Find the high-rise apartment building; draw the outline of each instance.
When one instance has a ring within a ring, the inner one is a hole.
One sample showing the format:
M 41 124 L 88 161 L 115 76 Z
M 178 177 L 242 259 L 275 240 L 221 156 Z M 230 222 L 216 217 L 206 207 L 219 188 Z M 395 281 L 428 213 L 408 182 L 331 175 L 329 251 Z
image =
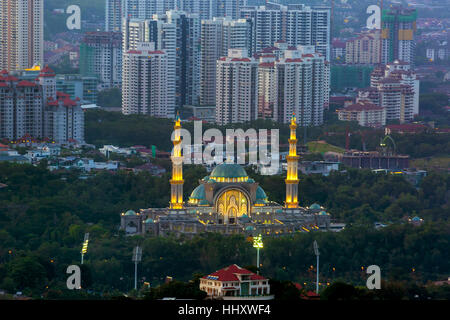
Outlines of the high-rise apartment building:
M 375 68 L 371 75 L 371 88 L 361 89 L 358 95 L 358 100 L 366 100 L 381 107 L 385 110 L 387 121 L 398 120 L 402 123 L 408 122 L 413 120 L 414 114 L 418 113 L 418 96 L 419 84 L 414 73 L 409 70 L 410 65 L 396 60 L 394 63 L 388 65 Z
M 151 19 L 154 14 L 163 14 L 167 11 L 172 10 L 179 10 L 194 14 L 198 14 L 201 19 L 211 19 L 214 17 L 229 17 L 233 19 L 239 18 L 241 8 L 247 5 L 247 0 L 123 0 L 123 7 L 124 17 L 144 19 Z
M 413 64 L 414 60 L 417 9 L 394 7 L 382 11 L 382 31 L 381 35 L 382 41 L 382 63 L 387 63 L 398 60 Z
M 169 59 L 168 54 L 160 50 L 155 50 L 155 44 L 151 42 L 138 44 L 137 50 L 130 50 L 123 55 L 123 74 L 122 97 L 122 112 L 127 115 L 132 114 L 144 114 L 156 117 L 169 118 L 174 118 L 175 114 L 175 83 L 169 82 L 168 75 Z
M 317 126 L 323 124 L 323 109 L 328 105 L 329 93 L 328 79 L 329 77 L 329 69 L 324 57 L 316 52 L 313 46 L 299 46 L 297 47 L 289 47 L 282 51 L 282 56 L 279 58 L 268 50 L 263 50 L 263 54 L 259 54 L 260 62 L 258 70 L 258 113 L 260 118 L 267 118 L 284 123 L 290 123 L 293 113 L 295 113 L 297 123 L 302 126 Z
M 241 18 L 252 19 L 254 24 L 254 52 L 260 51 L 266 47 L 270 47 L 280 40 L 286 41 L 288 45 L 292 46 L 303 45 L 307 46 L 312 45 L 316 47 L 316 52 L 323 54 L 328 62 L 330 58 L 331 49 L 330 44 L 330 8 L 311 7 L 300 4 L 284 5 L 269 3 L 265 5 L 257 7 L 245 7 L 240 10 Z
M 268 119 L 277 120 L 278 114 L 277 109 L 277 89 L 276 82 L 275 61 L 275 57 L 271 55 L 267 57 L 261 57 L 259 62 L 258 69 L 258 118 L 264 119 Z
M 230 49 L 227 57 L 222 57 L 217 61 L 216 82 L 216 123 L 223 125 L 231 123 L 240 123 L 257 119 L 258 113 L 257 107 L 258 69 L 258 61 L 251 57 L 248 57 L 246 50 L 238 49 Z
M 388 78 L 397 81 L 399 84 L 409 86 L 413 93 L 413 99 L 412 101 L 413 105 L 412 109 L 413 115 L 419 114 L 419 99 L 420 81 L 417 77 L 416 73 L 411 70 L 411 65 L 408 63 L 396 60 L 391 63 L 375 68 L 371 75 L 371 87 L 378 87 L 379 82 L 384 79 Z M 408 110 L 405 111 L 409 112 Z
M 200 79 L 200 105 L 215 105 L 216 101 L 215 95 L 216 85 L 216 61 L 221 57 L 227 56 L 229 49 L 246 49 L 248 56 L 252 56 L 252 25 L 250 21 L 244 19 L 234 20 L 230 18 L 216 18 L 209 20 L 202 20 L 201 31 L 201 56 Z
M 63 93 L 56 91 L 56 82 L 54 73 L 50 68 L 44 67 L 35 81 L 24 80 L 9 74 L 6 70 L 2 71 L 0 78 L 0 137 L 9 139 L 13 141 L 26 136 L 36 138 L 49 138 L 59 143 L 63 143 L 74 140 L 80 143 L 84 143 L 84 113 L 81 107 L 80 99 L 76 99 L 72 100 L 68 94 Z
M 167 11 L 176 9 L 179 4 L 180 0 L 123 0 L 123 17 L 127 18 L 144 19 L 152 19 L 154 14 L 163 14 Z
M 115 87 L 120 87 L 122 80 L 122 36 L 120 32 L 87 32 L 82 40 L 80 47 L 80 73 L 84 76 L 96 76 L 99 81 L 99 85 L 100 89 L 103 89 Z
M 179 109 L 184 105 L 195 105 L 199 103 L 200 80 L 200 34 L 201 26 L 198 14 L 190 14 L 183 11 L 171 10 L 162 15 L 154 15 L 154 20 L 175 25 L 176 29 L 175 72 L 176 91 L 175 95 L 176 101 L 176 105 Z
M 38 63 L 43 64 L 44 40 L 43 28 L 44 22 L 44 0 L 1 0 L 0 5 L 0 69 L 5 69 L 9 71 L 20 70 L 29 68 Z
M 168 23 L 160 20 L 138 19 L 127 19 L 129 18 L 123 20 L 123 52 L 125 53 L 131 50 L 137 51 L 141 43 L 154 43 L 155 47 L 155 50 L 163 51 L 167 56 L 167 69 L 166 73 L 167 81 L 172 86 L 168 89 L 172 96 L 170 102 L 170 109 L 175 109 L 175 94 L 177 50 L 177 26 L 172 23 Z M 127 90 L 124 83 L 122 86 L 122 91 Z
M 241 11 L 243 7 L 247 6 L 247 0 L 213 0 L 212 3 L 217 5 L 217 11 L 216 16 L 223 17 L 229 17 L 233 19 L 238 19 L 240 16 L 240 11 Z
M 122 19 L 124 15 L 123 9 L 123 5 L 125 2 L 125 0 L 105 0 L 105 31 L 110 32 L 121 32 L 122 23 Z
M 362 32 L 356 37 L 347 41 L 346 43 L 345 58 L 345 62 L 348 64 L 380 64 L 381 44 L 381 38 L 379 29 L 373 29 L 368 31 Z

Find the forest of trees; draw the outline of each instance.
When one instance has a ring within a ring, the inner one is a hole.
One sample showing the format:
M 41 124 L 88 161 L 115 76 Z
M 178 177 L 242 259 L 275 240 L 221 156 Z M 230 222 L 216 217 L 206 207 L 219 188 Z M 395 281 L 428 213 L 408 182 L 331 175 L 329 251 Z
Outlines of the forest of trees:
M 169 201 L 169 176 L 154 177 L 145 173 L 135 174 L 120 172 L 114 174 L 102 172 L 87 180 L 79 180 L 77 172 L 51 173 L 43 166 L 20 165 L 1 163 L 0 168 L 0 182 L 6 184 L 0 191 L 0 288 L 13 292 L 21 290 L 28 294 L 47 294 L 51 297 L 66 296 L 65 281 L 67 265 L 79 262 L 81 241 L 85 232 L 90 232 L 90 243 L 83 274 L 87 289 L 108 294 L 130 290 L 132 286 L 133 266 L 131 259 L 132 248 L 139 242 L 145 251 L 139 274 L 154 286 L 169 276 L 186 282 L 196 274 L 209 273 L 232 263 L 244 266 L 254 264 L 255 252 L 250 243 L 242 236 L 227 237 L 215 234 L 205 234 L 192 239 L 125 237 L 118 229 L 120 211 L 152 207 L 165 207 Z M 450 234 L 448 198 L 449 175 L 431 174 L 424 179 L 419 189 L 415 189 L 400 176 L 379 175 L 366 171 L 351 170 L 345 173 L 336 173 L 329 176 L 301 176 L 300 191 L 302 206 L 317 202 L 327 207 L 333 217 L 348 223 L 347 228 L 339 233 L 303 233 L 281 238 L 266 238 L 262 258 L 262 273 L 277 279 L 311 283 L 314 277 L 312 243 L 316 239 L 321 245 L 321 277 L 328 281 L 340 279 L 361 284 L 364 278 L 360 267 L 378 263 L 387 278 L 406 279 L 414 277 L 421 282 L 444 279 L 448 274 Z M 257 176 L 248 168 L 249 174 L 261 183 L 270 199 L 282 203 L 284 195 L 283 176 Z M 206 172 L 202 167 L 188 166 L 185 170 L 185 197 L 191 192 Z M 416 227 L 402 221 L 402 217 L 418 215 L 425 220 L 424 226 Z M 374 229 L 372 222 L 381 220 L 400 223 L 379 230 Z

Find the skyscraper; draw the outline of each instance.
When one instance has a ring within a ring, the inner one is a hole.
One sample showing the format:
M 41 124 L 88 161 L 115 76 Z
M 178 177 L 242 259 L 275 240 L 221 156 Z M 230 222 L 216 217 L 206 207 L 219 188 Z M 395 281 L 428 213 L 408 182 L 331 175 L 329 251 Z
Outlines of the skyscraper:
M 382 32 L 381 36 L 382 40 L 382 63 L 389 63 L 398 60 L 413 64 L 414 60 L 415 40 L 417 9 L 394 7 L 383 11 L 382 16 Z
M 229 49 L 246 49 L 248 56 L 252 56 L 252 25 L 250 21 L 244 19 L 234 20 L 230 18 L 215 18 L 211 20 L 202 20 L 201 33 L 201 58 L 200 81 L 200 105 L 215 105 L 216 75 L 216 62 L 220 57 L 227 56 Z
M 217 16 L 228 17 L 235 19 L 239 18 L 241 9 L 247 5 L 247 0 L 217 0 L 213 1 L 216 2 L 217 6 Z
M 200 30 L 201 28 L 199 16 L 196 14 L 190 14 L 183 11 L 171 10 L 161 15 L 154 15 L 154 20 L 175 25 L 176 29 L 176 33 L 175 37 L 176 43 L 175 81 L 176 85 L 176 104 L 179 109 L 184 105 L 189 105 L 198 104 L 200 87 Z
M 121 32 L 86 32 L 80 46 L 80 73 L 84 76 L 95 76 L 98 78 L 101 88 L 120 87 L 122 80 L 122 49 Z
M 253 20 L 254 24 L 254 52 L 273 46 L 276 42 L 281 40 L 286 41 L 288 45 L 292 46 L 303 45 L 307 46 L 312 45 L 316 47 L 316 51 L 322 54 L 329 62 L 331 53 L 330 42 L 330 8 L 317 8 L 306 6 L 302 4 L 284 6 L 284 5 L 269 3 L 267 5 L 256 7 L 245 7 L 240 10 L 241 18 L 248 18 Z
M 167 11 L 172 10 L 177 10 L 186 11 L 187 13 L 198 14 L 200 19 L 211 19 L 214 17 L 228 17 L 232 19 L 236 19 L 239 18 L 241 8 L 247 5 L 247 0 L 123 0 L 123 17 L 146 19 L 151 19 L 154 14 L 163 14 Z
M 105 7 L 105 31 L 117 32 L 121 31 L 122 20 L 123 14 L 123 4 L 126 0 L 106 0 Z
M 151 19 L 154 14 L 163 14 L 167 11 L 176 9 L 178 4 L 179 0 L 123 0 L 123 17 L 129 18 L 146 19 Z
M 328 102 L 329 97 L 328 92 L 328 76 L 329 70 L 326 63 L 325 58 L 314 50 L 314 46 L 299 46 L 297 47 L 289 47 L 282 51 L 282 56 L 279 58 L 269 50 L 264 50 L 264 53 L 260 54 L 260 61 L 258 71 L 258 112 L 260 118 L 266 118 L 285 123 L 290 123 L 292 114 L 295 113 L 297 123 L 302 126 L 317 126 L 323 124 L 323 111 Z M 279 48 L 274 48 L 274 50 L 278 50 L 283 47 L 278 43 Z
M 164 51 L 156 50 L 154 43 L 143 42 L 139 44 L 136 50 L 130 50 L 123 55 L 123 74 L 122 97 L 122 112 L 127 115 L 132 114 L 144 114 L 156 117 L 169 118 L 174 118 L 174 89 L 175 91 L 174 83 L 168 82 L 168 55 Z
M 318 126 L 323 124 L 323 113 L 326 96 L 326 70 L 324 57 L 315 52 L 313 46 L 300 47 L 295 50 L 286 50 L 283 58 L 276 62 L 276 78 L 277 92 L 276 109 L 278 113 L 278 121 L 285 123 L 289 123 L 291 115 L 295 113 L 299 125 L 306 126 Z
M 37 63 L 43 64 L 43 27 L 44 21 L 43 4 L 44 0 L 1 0 L 0 5 L 0 69 L 5 69 L 9 71 L 26 69 L 31 67 Z
M 258 79 L 257 74 L 258 66 L 258 62 L 253 58 L 248 57 L 246 50 L 238 49 L 230 49 L 227 57 L 222 57 L 217 61 L 216 82 L 216 123 L 223 125 L 233 123 L 240 123 L 257 119 L 257 97 Z
M 347 41 L 346 44 L 345 62 L 349 64 L 376 64 L 380 63 L 381 44 L 380 31 L 379 29 L 373 29 L 368 31 L 362 32 L 356 37 Z

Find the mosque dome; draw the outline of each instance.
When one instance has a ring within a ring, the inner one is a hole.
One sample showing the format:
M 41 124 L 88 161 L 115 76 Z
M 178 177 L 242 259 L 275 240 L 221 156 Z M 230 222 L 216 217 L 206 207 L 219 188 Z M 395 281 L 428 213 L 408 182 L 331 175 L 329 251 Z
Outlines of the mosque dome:
M 313 210 L 317 210 L 321 209 L 320 205 L 316 203 L 313 204 L 308 208 Z
M 190 197 L 190 199 L 201 200 L 205 200 L 206 197 L 204 185 L 202 184 L 193 190 L 193 191 Z
M 125 216 L 132 216 L 136 215 L 136 212 L 132 210 L 128 210 L 125 214 Z
M 267 196 L 265 192 L 262 188 L 263 187 L 258 186 L 257 190 L 256 191 L 256 200 L 266 200 L 267 198 Z
M 145 221 L 146 224 L 150 223 L 154 223 L 154 220 L 150 218 L 149 218 L 146 220 Z
M 320 211 L 319 215 L 329 215 L 324 211 Z
M 243 167 L 238 164 L 225 163 L 217 166 L 212 172 L 210 176 L 212 178 L 246 178 L 248 177 L 246 172 L 243 168 Z

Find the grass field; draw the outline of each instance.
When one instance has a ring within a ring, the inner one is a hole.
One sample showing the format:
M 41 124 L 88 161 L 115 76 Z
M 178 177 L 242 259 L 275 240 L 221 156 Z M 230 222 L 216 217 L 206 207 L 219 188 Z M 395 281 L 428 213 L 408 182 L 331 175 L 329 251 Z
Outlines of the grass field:
M 311 153 L 319 153 L 324 154 L 322 153 L 329 152 L 344 153 L 345 150 L 336 146 L 327 143 L 323 141 L 312 141 L 307 143 L 308 144 L 308 148 Z

